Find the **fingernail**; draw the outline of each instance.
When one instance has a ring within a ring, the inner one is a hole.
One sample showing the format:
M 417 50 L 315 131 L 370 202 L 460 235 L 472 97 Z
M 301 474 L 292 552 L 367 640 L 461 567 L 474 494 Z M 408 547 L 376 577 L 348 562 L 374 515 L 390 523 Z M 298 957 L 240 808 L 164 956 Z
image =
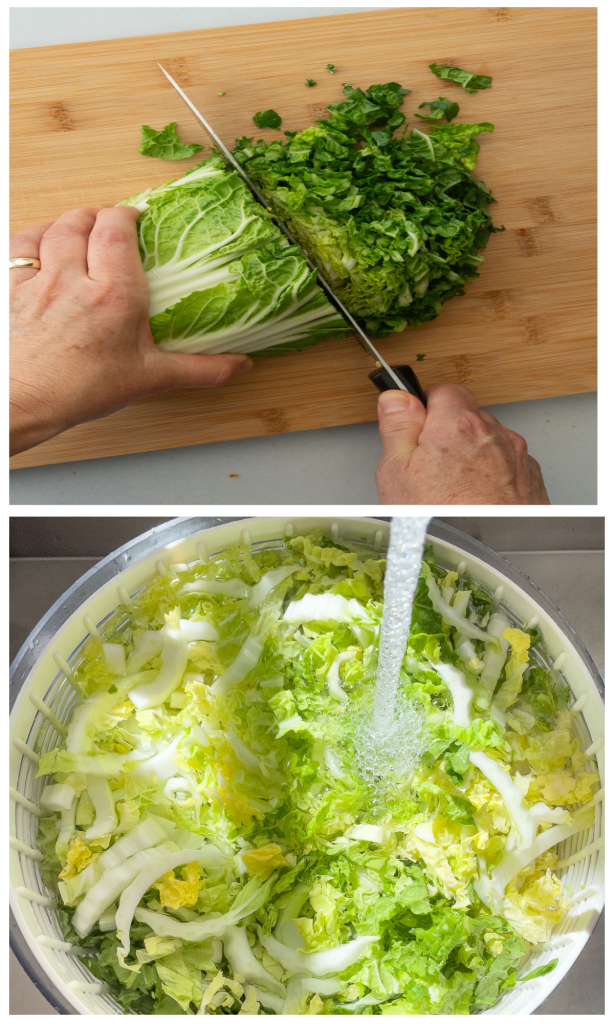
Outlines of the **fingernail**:
M 379 398 L 378 407 L 383 413 L 388 414 L 403 412 L 407 409 L 410 397 L 407 393 L 394 389 L 382 392 Z
M 251 359 L 248 358 L 239 363 L 235 373 L 240 374 L 250 371 L 253 368 L 254 364 Z

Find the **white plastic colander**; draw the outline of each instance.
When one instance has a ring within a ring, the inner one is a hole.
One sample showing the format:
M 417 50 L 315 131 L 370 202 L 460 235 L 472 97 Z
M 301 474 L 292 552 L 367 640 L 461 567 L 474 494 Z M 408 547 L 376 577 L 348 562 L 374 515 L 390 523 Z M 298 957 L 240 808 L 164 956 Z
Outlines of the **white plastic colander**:
M 123 1012 L 104 986 L 91 976 L 62 938 L 53 898 L 42 883 L 36 837 L 44 779 L 36 779 L 38 755 L 59 745 L 76 699 L 70 666 L 78 662 L 82 645 L 115 610 L 143 588 L 155 573 L 173 573 L 173 566 L 216 554 L 241 540 L 256 549 L 281 545 L 283 538 L 321 525 L 341 540 L 361 542 L 380 552 L 387 546 L 388 522 L 365 518 L 298 517 L 291 521 L 273 517 L 232 520 L 205 518 L 179 518 L 140 536 L 101 561 L 70 588 L 38 624 L 15 659 L 11 675 L 12 694 L 16 696 L 11 718 L 10 743 L 10 869 L 11 905 L 21 934 L 14 933 L 13 948 L 35 983 L 61 1013 L 116 1015 Z M 567 683 L 574 697 L 574 729 L 584 748 L 595 754 L 603 778 L 604 713 L 602 680 L 582 643 L 562 614 L 530 580 L 500 555 L 453 528 L 434 520 L 428 532 L 439 566 L 456 569 L 461 561 L 474 579 L 499 596 L 503 607 L 518 624 L 538 624 L 555 669 Z M 487 1014 L 532 1014 L 560 983 L 582 951 L 603 909 L 605 862 L 603 846 L 602 789 L 595 795 L 595 824 L 561 844 L 557 873 L 574 894 L 572 907 L 554 931 L 552 941 L 532 956 L 530 970 L 558 956 L 559 964 L 549 975 L 521 984 L 504 996 Z

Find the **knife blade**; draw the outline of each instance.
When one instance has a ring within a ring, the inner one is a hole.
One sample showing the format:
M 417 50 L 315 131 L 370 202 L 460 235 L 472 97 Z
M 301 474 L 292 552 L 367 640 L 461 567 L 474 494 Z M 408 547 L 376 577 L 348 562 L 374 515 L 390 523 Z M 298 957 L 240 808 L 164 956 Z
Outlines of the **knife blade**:
M 325 292 L 330 302 L 347 321 L 358 336 L 364 341 L 383 368 L 390 376 L 398 388 L 409 393 L 409 389 L 398 374 L 388 364 L 367 335 L 335 293 L 303 248 L 294 238 L 291 232 L 279 218 L 274 216 L 275 223 L 293 245 L 298 245 L 311 269 L 316 271 L 318 284 Z M 183 100 L 204 128 L 228 161 L 240 175 L 258 202 L 266 208 L 269 212 L 273 212 L 267 201 L 230 151 L 215 132 L 211 126 L 167 71 L 158 63 L 161 70 Z

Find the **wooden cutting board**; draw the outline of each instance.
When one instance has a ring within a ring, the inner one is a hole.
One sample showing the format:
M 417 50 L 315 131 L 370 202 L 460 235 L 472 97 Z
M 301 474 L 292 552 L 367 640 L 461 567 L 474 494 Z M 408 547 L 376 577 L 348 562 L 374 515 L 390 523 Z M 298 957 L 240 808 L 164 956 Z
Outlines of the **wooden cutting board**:
M 498 199 L 493 216 L 507 231 L 491 237 L 480 279 L 469 281 L 466 295 L 447 302 L 439 319 L 380 342 L 386 360 L 415 366 L 425 387 L 448 380 L 469 385 L 482 405 L 590 391 L 596 388 L 596 8 L 461 8 L 397 9 L 21 50 L 12 52 L 12 229 L 59 216 L 63 210 L 80 205 L 111 204 L 182 173 L 201 158 L 172 163 L 139 155 L 140 124 L 159 127 L 176 120 L 181 139 L 206 143 L 204 133 L 156 66 L 162 63 L 216 127 L 227 146 L 242 134 L 278 138 L 278 133 L 254 129 L 252 113 L 272 107 L 283 116 L 283 129 L 303 129 L 342 96 L 342 82 L 364 87 L 393 79 L 412 89 L 404 108 L 410 122 L 420 103 L 443 94 L 461 103 L 460 121 L 493 121 L 495 133 L 482 136 L 478 172 Z M 353 339 L 260 360 L 252 372 L 219 390 L 174 392 L 144 400 L 105 419 L 81 425 L 11 460 L 14 468 L 375 420 L 377 392 L 367 377 L 375 362 Z M 471 95 L 436 79 L 427 67 L 433 60 L 493 76 L 493 89 Z M 317 79 L 317 87 L 305 88 L 306 77 Z M 339 68 L 333 76 L 325 68 L 330 61 Z

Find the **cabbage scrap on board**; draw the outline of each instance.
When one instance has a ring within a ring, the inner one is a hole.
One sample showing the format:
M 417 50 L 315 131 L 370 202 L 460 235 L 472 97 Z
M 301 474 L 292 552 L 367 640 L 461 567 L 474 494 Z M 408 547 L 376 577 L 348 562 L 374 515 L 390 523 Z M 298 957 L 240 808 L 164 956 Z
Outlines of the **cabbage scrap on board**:
M 399 137 L 393 134 L 406 120 L 400 109 L 409 90 L 394 82 L 362 89 L 344 85 L 345 100 L 328 105 L 330 116 L 301 131 L 286 131 L 287 141 L 266 141 L 245 137 L 237 141 L 233 154 L 264 194 L 277 216 L 288 225 L 295 239 L 305 248 L 348 309 L 375 338 L 432 320 L 441 312 L 442 303 L 464 292 L 465 283 L 485 260 L 478 250 L 484 249 L 494 228 L 487 206 L 494 202 L 491 192 L 474 174 L 479 148 L 476 135 L 493 131 L 492 123 L 437 123 L 427 132 L 405 127 Z
M 523 975 L 529 955 L 539 951 L 569 907 L 570 894 L 557 875 L 556 843 L 591 827 L 597 767 L 573 735 L 568 687 L 550 666 L 539 632 L 514 621 L 477 582 L 437 566 L 432 549 L 426 548 L 399 690 L 421 716 L 405 778 L 366 783 L 356 753 L 357 730 L 372 706 L 383 598 L 384 558 L 316 531 L 265 551 L 240 545 L 210 559 L 176 567 L 154 579 L 105 623 L 102 639 L 89 638 L 73 671 L 79 696 L 61 747 L 41 755 L 38 775 L 46 776 L 38 836 L 43 880 L 56 897 L 64 937 L 84 949 L 79 959 L 110 991 L 124 1012 L 140 1014 L 467 1014 L 486 1010 L 519 981 L 552 971 L 556 959 Z

